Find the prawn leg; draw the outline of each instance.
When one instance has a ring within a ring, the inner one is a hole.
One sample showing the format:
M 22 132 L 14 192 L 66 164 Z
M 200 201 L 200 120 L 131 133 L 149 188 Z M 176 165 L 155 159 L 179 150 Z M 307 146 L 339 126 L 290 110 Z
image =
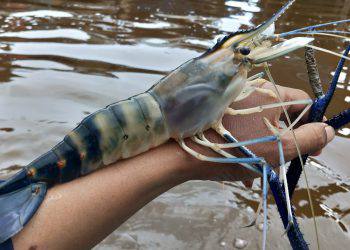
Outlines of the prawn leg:
M 211 149 L 222 156 L 226 157 L 227 158 L 236 158 L 235 156 L 217 147 L 211 146 L 209 146 Z M 200 133 L 197 135 L 200 140 L 198 140 L 194 137 L 191 139 L 198 143 L 200 141 L 207 143 L 211 143 L 205 136 L 203 133 Z M 239 164 L 246 168 L 254 172 L 256 172 L 261 173 L 258 171 L 260 170 L 255 167 L 249 164 L 243 163 L 241 163 Z
M 265 163 L 265 169 L 267 173 L 267 178 L 268 182 L 276 203 L 279 213 L 281 216 L 283 223 L 286 229 L 289 223 L 288 216 L 286 197 L 285 193 L 282 188 L 283 186 L 280 182 L 277 174 L 273 171 L 272 167 Z M 292 245 L 293 249 L 309 249 L 308 245 L 304 239 L 292 209 L 293 221 L 294 221 L 293 225 L 287 233 L 289 239 Z M 239 141 L 228 131 L 223 127 L 222 123 L 218 123 L 214 128 L 225 140 L 231 143 L 235 143 Z M 245 156 L 250 157 L 256 157 L 256 155 L 250 150 L 244 146 L 238 147 Z M 263 228 L 263 233 L 266 233 L 266 224 Z M 263 186 L 264 189 L 264 183 Z
M 238 145 L 246 146 L 254 143 L 258 143 L 270 141 L 277 141 L 280 158 L 280 163 L 282 170 L 283 182 L 284 182 L 286 198 L 288 217 L 288 224 L 286 228 L 287 233 L 293 224 L 293 218 L 290 199 L 289 196 L 288 184 L 286 174 L 286 169 L 284 156 L 282 144 L 280 137 L 280 133 L 270 123 L 266 123 L 275 135 L 275 137 L 268 137 L 270 136 L 255 139 L 247 141 L 240 143 L 230 143 L 233 145 L 231 146 Z M 224 137 L 227 137 L 224 135 L 231 135 L 224 127 L 221 122 L 214 127 L 215 130 Z M 264 192 L 265 192 L 266 186 L 265 179 L 264 181 L 265 176 L 263 176 L 263 195 L 264 217 L 264 233 L 267 225 L 265 220 L 266 214 L 265 215 L 266 200 Z M 266 171 L 264 163 L 263 172 Z M 263 235 L 265 238 L 265 232 Z M 302 117 L 300 115 L 299 119 Z M 263 239 L 266 241 L 266 238 Z
M 257 79 L 260 79 L 264 77 L 265 73 L 266 72 L 262 72 L 258 73 L 252 76 L 247 79 L 248 83 Z
M 264 119 L 265 123 L 272 133 L 274 133 L 277 138 L 278 147 L 280 163 L 281 173 L 283 180 L 284 185 L 284 189 L 286 196 L 287 207 L 288 217 L 288 224 L 285 233 L 287 233 L 293 224 L 293 218 L 291 206 L 287 177 L 286 164 L 284 156 L 283 147 L 281 139 L 281 133 L 277 130 L 279 129 L 275 128 L 266 118 Z
M 256 224 L 257 219 L 259 215 L 263 205 L 263 199 L 260 200 L 258 208 L 251 223 L 245 226 L 243 226 L 243 228 L 250 227 Z M 217 147 L 213 146 L 210 148 L 217 153 L 225 157 L 236 157 L 231 154 Z M 201 134 L 198 134 L 198 138 L 207 143 L 211 143 L 205 136 L 203 133 L 199 133 Z M 246 168 L 251 170 L 251 168 L 255 168 L 251 165 L 241 163 L 240 165 L 241 165 Z M 239 149 L 241 150 L 246 147 L 243 146 L 240 146 Z M 195 139 L 193 138 L 192 138 L 193 140 Z M 246 150 L 248 150 L 247 148 Z
M 181 147 L 182 148 L 188 153 L 197 159 L 203 161 L 211 162 L 216 163 L 241 164 L 239 163 L 255 164 L 264 163 L 264 159 L 260 157 L 244 158 L 235 158 L 237 157 L 232 158 L 214 157 L 209 157 L 199 153 L 187 146 L 184 140 L 182 139 L 181 139 L 177 141 Z M 256 170 L 255 172 L 261 173 L 260 171 Z
M 263 250 L 267 249 L 266 248 L 267 234 L 267 199 L 268 191 L 267 182 L 268 184 L 267 177 L 267 166 L 265 163 L 263 166 L 263 204 L 263 244 L 262 242 Z
M 291 105 L 299 105 L 301 104 L 310 105 L 314 102 L 310 99 L 305 99 L 307 100 L 298 100 L 287 102 L 272 103 L 272 104 L 261 105 L 256 107 L 244 109 L 236 110 L 231 108 L 227 108 L 225 112 L 225 114 L 232 115 L 245 115 L 257 113 L 261 112 L 267 109 L 277 108 L 279 107 Z
M 239 96 L 235 98 L 234 102 L 240 101 L 250 96 L 252 93 L 257 92 L 264 94 L 276 99 L 277 97 L 274 91 L 272 90 L 259 87 L 257 86 L 260 86 L 266 82 L 266 80 L 259 78 L 255 79 L 254 77 L 256 76 L 253 76 L 252 80 L 249 81 L 249 78 L 246 84 L 244 89 L 242 91 Z
M 263 199 L 264 217 L 263 240 L 263 249 L 266 249 L 267 227 L 267 177 L 266 164 L 264 159 L 259 157 L 243 158 L 230 157 L 230 156 L 227 152 L 223 151 L 215 146 L 215 144 L 211 143 L 206 139 L 203 140 L 204 136 L 201 134 L 199 135 L 202 139 L 196 137 L 192 137 L 192 140 L 201 145 L 203 145 L 213 149 L 214 150 L 230 158 L 223 158 L 209 157 L 201 154 L 188 147 L 184 141 L 185 140 L 179 140 L 179 143 L 182 148 L 191 155 L 200 160 L 205 161 L 223 163 L 253 164 L 257 164 L 259 166 L 259 170 L 255 171 L 256 172 L 263 175 Z M 249 140 L 241 143 L 230 143 L 236 145 L 230 145 L 231 148 L 233 146 L 238 147 L 242 145 L 250 145 L 267 141 L 276 140 L 276 138 L 266 137 L 258 138 L 253 140 Z M 217 129 L 221 133 L 226 130 L 222 125 L 218 125 L 213 129 Z

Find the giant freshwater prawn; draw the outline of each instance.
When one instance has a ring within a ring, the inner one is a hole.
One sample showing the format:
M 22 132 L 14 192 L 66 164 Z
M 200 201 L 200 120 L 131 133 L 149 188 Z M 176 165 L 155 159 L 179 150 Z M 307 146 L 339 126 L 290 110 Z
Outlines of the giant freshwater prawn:
M 185 63 L 170 73 L 145 92 L 122 101 L 114 103 L 88 116 L 58 144 L 46 153 L 33 161 L 12 177 L 0 182 L 0 244 L 15 235 L 24 227 L 35 213 L 45 197 L 47 189 L 58 183 L 67 182 L 122 159 L 129 158 L 162 144 L 171 139 L 175 139 L 183 149 L 194 157 L 204 161 L 228 164 L 238 164 L 260 175 L 263 180 L 261 206 L 263 210 L 264 226 L 262 248 L 265 249 L 267 238 L 267 199 L 268 183 L 273 194 L 292 247 L 296 249 L 307 249 L 308 245 L 305 241 L 297 223 L 290 200 L 297 180 L 290 180 L 284 157 L 281 136 L 287 131 L 293 131 L 293 127 L 311 107 L 311 117 L 317 111 L 326 109 L 329 103 L 320 97 L 314 103 L 311 99 L 288 102 L 283 102 L 271 74 L 267 63 L 276 58 L 280 57 L 298 49 L 307 47 L 335 55 L 341 58 L 337 71 L 342 69 L 345 60 L 350 60 L 347 56 L 348 50 L 343 55 L 311 45 L 316 35 L 345 38 L 346 33 L 319 29 L 327 26 L 350 22 L 345 20 L 311 26 L 275 35 L 275 23 L 296 0 L 291 0 L 284 5 L 272 18 L 253 29 L 231 33 L 221 40 L 211 49 L 199 57 Z M 224 115 L 246 115 L 281 106 L 288 121 L 287 128 L 281 131 L 277 130 L 269 121 L 264 120 L 273 135 L 246 141 L 237 141 L 221 122 Z M 277 141 L 282 177 L 282 183 L 268 162 L 256 155 L 246 147 L 253 144 Z M 278 98 L 280 102 L 241 110 L 230 109 L 230 104 L 244 99 L 256 91 Z M 263 67 L 269 79 L 275 85 L 275 91 L 262 89 L 257 86 L 263 74 L 248 77 L 249 70 L 257 67 Z M 190 138 L 196 143 L 209 148 L 218 153 L 219 157 L 209 157 L 195 151 L 185 144 L 185 138 Z M 350 111 L 347 110 L 327 122 L 337 129 L 350 121 Z M 284 106 L 302 104 L 306 106 L 305 110 L 292 122 Z M 209 141 L 202 132 L 210 128 L 214 129 L 228 143 L 219 144 Z M 223 149 L 238 148 L 246 157 L 236 157 Z M 305 164 L 294 135 L 294 141 L 298 150 L 300 167 Z M 312 210 L 312 200 L 309 194 L 310 205 Z M 317 236 L 317 227 L 315 221 L 315 230 Z

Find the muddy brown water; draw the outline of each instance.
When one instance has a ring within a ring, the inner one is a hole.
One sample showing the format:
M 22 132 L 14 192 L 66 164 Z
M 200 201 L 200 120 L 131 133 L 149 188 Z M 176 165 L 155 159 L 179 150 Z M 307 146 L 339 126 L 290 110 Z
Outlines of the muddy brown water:
M 145 90 L 171 70 L 185 61 L 202 53 L 215 43 L 218 36 L 227 32 L 254 26 L 272 15 L 282 5 L 281 1 L 273 0 L 226 1 L 211 0 L 193 1 L 129 0 L 111 1 L 14 0 L 0 2 L 0 166 L 2 174 L 8 174 L 46 151 L 56 143 L 86 115 L 108 104 Z M 217 183 L 197 181 L 181 185 L 164 194 L 149 204 L 98 245 L 96 249 L 234 249 L 240 240 L 246 241 L 245 249 L 258 249 L 261 241 L 260 225 L 250 228 L 241 228 L 250 222 L 258 203 L 260 191 L 257 182 L 250 192 L 237 183 L 224 187 Z M 349 140 L 350 128 L 343 128 L 321 156 L 309 161 L 307 172 L 312 189 L 322 249 L 347 249 L 350 241 L 350 197 Z M 350 18 L 350 0 L 298 0 L 277 24 L 277 31 L 284 31 L 316 23 Z M 272 71 L 278 83 L 310 91 L 303 59 L 303 52 L 299 51 L 272 62 Z M 301 181 L 294 198 L 294 203 L 301 227 L 312 249 L 316 248 L 313 226 L 304 181 Z M 289 249 L 287 238 L 282 236 L 283 229 L 277 212 L 271 199 L 269 209 L 268 249 Z M 329 116 L 349 107 L 350 97 L 349 75 L 344 70 L 334 99 L 328 112 Z M 326 88 L 338 59 L 322 53 L 317 53 L 322 81 Z M 341 39 L 320 38 L 317 45 L 339 52 L 344 49 Z M 340 26 L 340 30 L 347 30 L 347 26 Z

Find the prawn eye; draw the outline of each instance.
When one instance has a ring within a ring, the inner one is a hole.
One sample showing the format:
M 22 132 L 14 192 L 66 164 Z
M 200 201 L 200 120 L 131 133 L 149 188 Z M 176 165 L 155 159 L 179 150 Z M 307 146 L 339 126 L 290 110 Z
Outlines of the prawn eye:
M 240 55 L 241 54 L 245 56 L 249 55 L 251 51 L 249 47 L 243 47 L 239 48 Z

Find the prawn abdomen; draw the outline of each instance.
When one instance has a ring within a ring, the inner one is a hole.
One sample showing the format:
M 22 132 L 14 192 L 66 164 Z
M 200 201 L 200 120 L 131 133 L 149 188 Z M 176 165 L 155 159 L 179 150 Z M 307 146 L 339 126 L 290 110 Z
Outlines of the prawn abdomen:
M 26 183 L 45 182 L 49 186 L 59 183 L 63 183 L 92 172 L 102 167 L 113 163 L 120 159 L 125 159 L 136 155 L 146 151 L 163 143 L 169 139 L 169 133 L 159 106 L 155 99 L 149 93 L 144 93 L 123 101 L 117 102 L 88 116 L 59 143 L 55 147 L 26 166 L 27 178 Z M 2 184 L 0 190 L 4 190 L 5 183 Z

